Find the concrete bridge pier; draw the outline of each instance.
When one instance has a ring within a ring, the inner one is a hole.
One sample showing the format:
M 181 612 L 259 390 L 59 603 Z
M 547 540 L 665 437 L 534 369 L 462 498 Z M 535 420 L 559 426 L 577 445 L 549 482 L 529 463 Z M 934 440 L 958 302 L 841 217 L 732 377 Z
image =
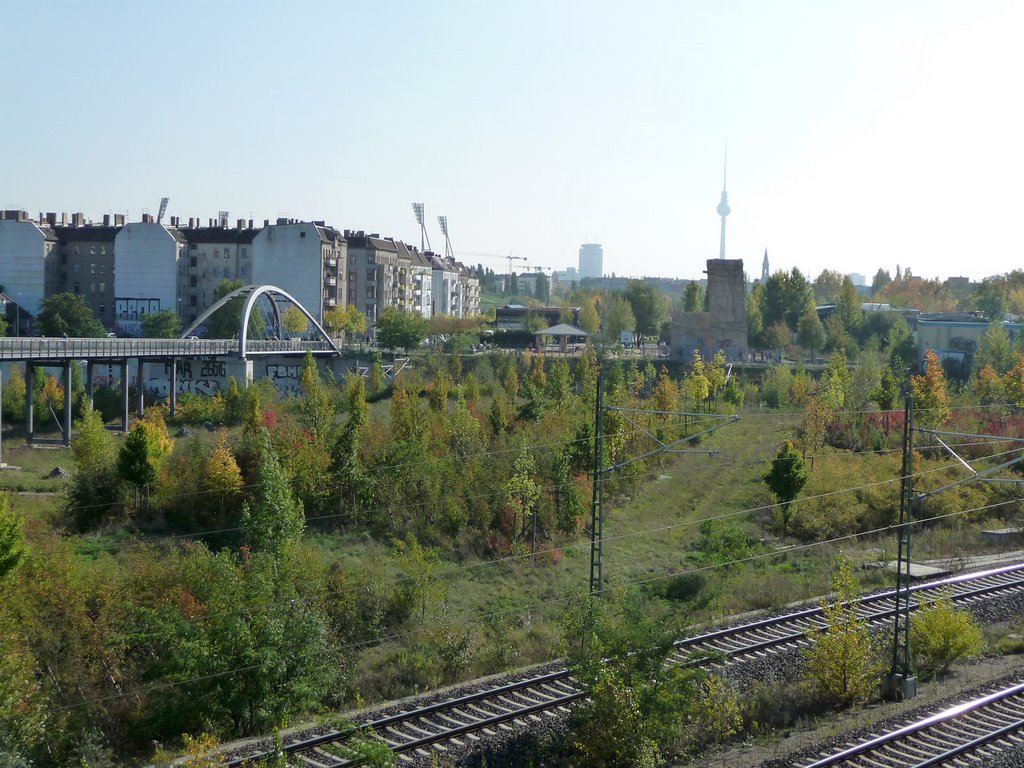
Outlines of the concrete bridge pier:
M 34 390 L 33 386 L 35 365 L 32 361 L 26 361 L 25 366 L 26 393 L 25 414 L 25 431 L 26 441 L 29 445 L 33 442 L 34 434 Z
M 70 446 L 72 431 L 72 369 L 73 361 L 70 359 L 66 359 L 63 364 L 64 408 L 63 413 L 63 442 L 64 446 Z
M 169 414 L 172 419 L 175 415 L 176 411 L 177 391 L 177 371 L 176 369 L 177 357 L 172 356 L 170 360 L 169 388 L 168 392 L 169 406 Z
M 118 363 L 121 378 L 122 388 L 122 394 L 121 413 L 122 417 L 121 430 L 123 433 L 127 433 L 130 414 L 129 381 L 128 378 L 128 360 L 124 359 Z
M 93 382 L 94 376 L 94 369 L 95 365 L 93 361 L 90 360 L 86 362 L 86 394 L 90 407 L 94 407 L 94 386 Z

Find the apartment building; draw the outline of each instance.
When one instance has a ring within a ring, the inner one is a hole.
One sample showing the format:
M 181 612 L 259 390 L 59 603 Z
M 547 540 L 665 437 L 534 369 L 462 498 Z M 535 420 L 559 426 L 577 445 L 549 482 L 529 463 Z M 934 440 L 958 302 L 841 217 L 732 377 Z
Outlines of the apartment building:
M 30 219 L 25 211 L 8 210 L 0 212 L 0 280 L 6 294 L 20 309 L 14 313 L 22 327 L 14 329 L 16 334 L 27 333 L 31 326 L 31 318 L 39 313 L 42 299 L 54 292 L 59 274 L 58 265 L 59 243 L 58 238 L 46 219 L 41 216 L 38 222 Z
M 349 306 L 354 306 L 367 317 L 367 326 L 372 329 L 385 306 L 398 305 L 397 290 L 399 285 L 398 264 L 398 247 L 392 239 L 381 238 L 377 233 L 367 235 L 364 231 L 345 230 L 344 235 L 347 242 L 347 260 L 346 301 Z
M 252 278 L 250 282 L 259 285 L 267 284 L 276 286 L 288 292 L 321 323 L 325 310 L 338 306 L 345 306 L 346 296 L 345 288 L 348 253 L 348 243 L 345 236 L 322 221 L 305 222 L 292 219 L 279 218 L 274 225 L 265 226 L 255 237 L 252 244 Z
M 142 332 L 142 321 L 146 315 L 163 310 L 176 311 L 181 317 L 183 308 L 179 303 L 178 277 L 181 260 L 187 259 L 188 241 L 179 229 L 156 222 L 153 216 L 144 213 L 142 222 L 128 223 L 117 232 L 114 243 L 114 271 L 115 332 L 122 335 L 139 336 Z

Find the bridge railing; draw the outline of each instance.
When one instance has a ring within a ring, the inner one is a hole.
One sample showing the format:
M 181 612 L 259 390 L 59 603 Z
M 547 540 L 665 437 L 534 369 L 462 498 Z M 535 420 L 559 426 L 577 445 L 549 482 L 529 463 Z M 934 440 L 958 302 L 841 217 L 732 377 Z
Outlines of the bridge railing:
M 79 338 L 9 337 L 0 337 L 0 361 L 62 359 L 101 359 L 188 357 L 238 355 L 238 339 L 225 339 Z M 331 351 L 330 345 L 322 341 L 292 340 L 249 340 L 246 354 L 266 355 L 275 353 L 298 355 L 307 351 L 318 352 Z

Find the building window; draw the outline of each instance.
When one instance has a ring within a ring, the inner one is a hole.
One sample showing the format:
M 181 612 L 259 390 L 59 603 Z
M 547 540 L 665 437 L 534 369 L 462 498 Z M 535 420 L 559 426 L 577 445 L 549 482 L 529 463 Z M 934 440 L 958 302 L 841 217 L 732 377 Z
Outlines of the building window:
M 190 298 L 190 306 L 196 306 L 197 304 L 197 299 L 196 295 L 191 295 Z
M 67 272 L 63 270 L 60 274 L 60 279 L 62 283 L 67 281 Z
M 106 255 L 106 251 L 105 246 L 102 246 L 101 244 L 99 251 L 100 255 Z
M 68 260 L 67 257 L 67 253 L 62 251 L 61 256 L 61 262 L 62 264 L 66 264 Z
M 101 315 L 105 315 L 105 304 L 100 304 L 99 307 L 99 314 Z
M 73 290 L 75 294 L 80 294 L 80 287 L 79 283 L 76 282 L 73 287 Z
M 300 238 L 305 238 L 306 234 L 305 231 L 300 231 Z
M 195 275 L 191 275 L 193 276 L 190 276 L 190 287 L 196 287 L 197 283 L 197 278 Z
M 105 264 L 101 263 L 99 266 L 99 272 L 102 276 L 105 272 Z
M 73 273 L 77 275 L 78 274 L 79 274 L 80 269 L 80 265 L 76 263 L 76 264 L 73 265 Z
M 99 290 L 100 294 L 105 293 L 105 282 L 100 282 L 99 285 Z
M 190 266 L 192 267 L 196 267 L 197 265 L 197 257 L 193 255 L 190 259 Z
M 248 258 L 247 249 L 246 247 L 242 247 L 240 252 L 240 256 L 243 260 Z
M 230 250 L 227 248 L 225 248 L 224 253 L 224 258 L 226 259 L 230 258 Z
M 240 273 L 241 277 L 248 277 L 248 266 L 246 265 L 242 265 L 240 269 Z
M 90 266 L 90 274 L 95 274 L 95 263 L 91 263 Z

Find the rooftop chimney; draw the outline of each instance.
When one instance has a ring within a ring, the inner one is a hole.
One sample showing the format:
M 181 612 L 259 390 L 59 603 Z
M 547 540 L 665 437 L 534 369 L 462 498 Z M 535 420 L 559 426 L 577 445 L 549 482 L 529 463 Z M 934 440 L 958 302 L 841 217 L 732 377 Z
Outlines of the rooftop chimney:
M 45 221 L 51 226 L 56 226 L 56 212 L 47 212 L 45 217 Z
M 265 219 L 264 222 L 263 226 L 267 228 L 270 224 L 269 219 Z
M 80 227 L 84 226 L 85 222 L 84 215 L 82 212 L 77 212 L 72 214 L 72 225 L 75 227 Z
M 195 221 L 194 217 L 190 217 L 189 220 L 188 226 L 190 229 L 195 227 Z
M 114 226 L 124 226 L 125 222 L 125 214 L 114 214 Z
M 241 218 L 240 218 L 238 219 L 237 220 L 237 228 L 241 230 L 245 228 L 245 219 Z
M 253 225 L 254 223 L 252 218 L 251 218 L 249 219 L 248 220 L 248 229 L 253 229 Z
M 111 218 L 109 214 L 104 214 L 103 219 L 103 226 L 107 227 L 111 226 L 110 225 Z
M 66 226 L 68 221 L 67 214 L 66 212 L 62 212 L 61 215 L 61 222 L 62 226 Z

